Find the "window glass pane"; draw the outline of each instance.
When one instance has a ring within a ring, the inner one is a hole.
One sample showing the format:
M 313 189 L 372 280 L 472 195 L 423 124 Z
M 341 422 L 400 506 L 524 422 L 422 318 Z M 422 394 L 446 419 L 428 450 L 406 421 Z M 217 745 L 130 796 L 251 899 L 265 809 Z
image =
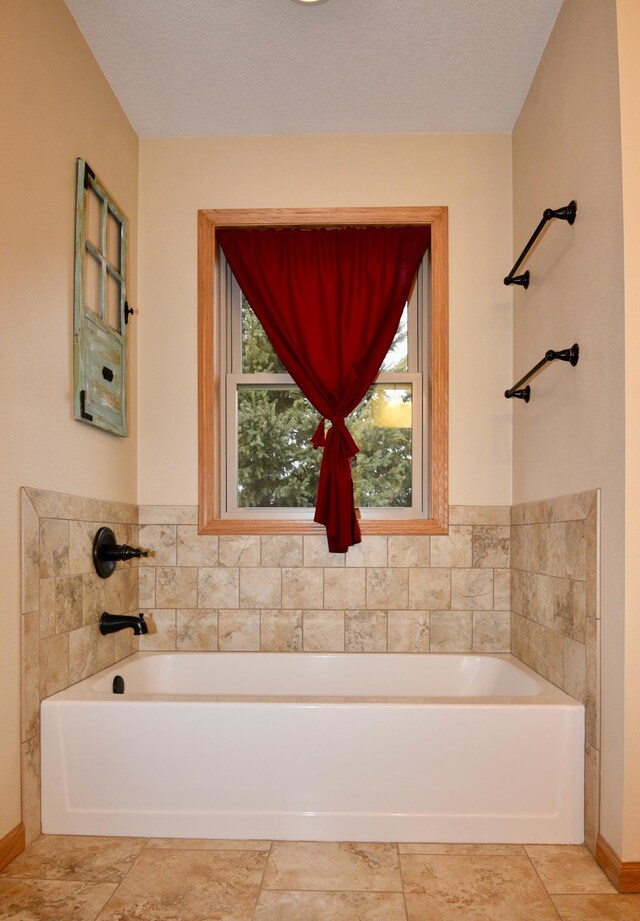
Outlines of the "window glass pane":
M 101 315 L 100 298 L 100 288 L 101 270 L 100 263 L 87 251 L 85 251 L 84 258 L 84 304 L 85 308 L 100 316 Z
M 244 295 L 242 294 L 241 301 L 242 373 L 286 373 L 286 370 L 277 357 L 269 340 L 263 328 Z
M 399 325 L 391 346 L 384 360 L 380 370 L 383 372 L 389 372 L 402 373 L 408 371 L 408 306 L 405 304 Z
M 280 507 L 311 508 L 315 502 L 321 453 L 315 450 L 310 442 L 320 417 L 296 387 L 267 387 L 241 385 L 238 389 L 238 486 L 237 503 L 240 508 L 261 508 Z
M 121 224 L 110 211 L 108 211 L 107 222 L 107 250 L 106 255 L 108 260 L 114 268 L 121 272 L 122 271 L 121 262 Z
M 370 389 L 362 402 L 346 421 L 360 451 L 354 460 L 352 470 L 355 504 L 362 508 L 410 508 L 412 503 L 412 388 L 410 384 L 377 384 Z
M 241 322 L 242 336 L 242 373 L 286 373 L 286 369 L 278 359 L 266 334 L 245 296 L 242 294 Z M 380 371 L 401 373 L 408 371 L 408 307 L 405 305 L 396 334 L 381 367 Z
M 87 239 L 92 242 L 97 249 L 101 249 L 101 235 L 100 231 L 101 225 L 101 211 L 102 201 L 95 191 L 91 187 L 87 190 L 85 200 L 86 204 L 85 211 L 85 231 Z
M 120 310 L 121 288 L 120 281 L 116 279 L 107 271 L 106 275 L 107 285 L 107 298 L 106 321 L 110 327 L 118 332 L 121 332 L 120 323 Z
M 239 508 L 312 508 L 315 502 L 321 454 L 309 443 L 319 421 L 318 414 L 295 386 L 243 385 L 238 386 L 238 486 L 237 503 Z M 411 385 L 378 384 L 373 386 L 347 422 L 360 451 L 353 463 L 353 474 L 356 505 L 363 507 L 412 507 L 412 403 Z

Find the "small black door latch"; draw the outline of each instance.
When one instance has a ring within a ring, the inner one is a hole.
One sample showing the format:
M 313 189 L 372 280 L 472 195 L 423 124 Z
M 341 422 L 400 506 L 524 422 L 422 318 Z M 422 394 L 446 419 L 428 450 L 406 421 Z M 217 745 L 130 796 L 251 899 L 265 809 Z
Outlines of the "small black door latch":
M 80 413 L 81 417 L 89 421 L 93 421 L 93 415 L 86 412 L 86 391 L 81 389 L 80 394 Z

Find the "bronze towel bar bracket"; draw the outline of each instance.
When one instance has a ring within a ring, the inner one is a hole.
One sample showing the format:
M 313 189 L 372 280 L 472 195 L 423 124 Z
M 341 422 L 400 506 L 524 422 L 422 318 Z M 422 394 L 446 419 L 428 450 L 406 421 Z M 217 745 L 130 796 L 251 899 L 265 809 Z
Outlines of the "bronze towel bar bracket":
M 545 209 L 543 216 L 530 239 L 510 272 L 504 279 L 504 284 L 507 285 L 515 284 L 527 289 L 530 281 L 530 274 L 527 269 L 521 276 L 515 274 L 536 240 L 548 221 L 555 219 L 565 220 L 569 225 L 573 225 L 577 212 L 577 205 L 574 199 L 568 205 L 557 209 Z
M 535 374 L 548 363 L 557 360 L 568 362 L 574 367 L 577 365 L 579 358 L 579 345 L 575 342 L 571 347 L 557 351 L 553 350 L 548 350 L 543 358 L 525 375 L 515 384 L 509 389 L 505 391 L 504 397 L 521 399 L 528 404 L 530 397 L 530 385 L 522 387 Z

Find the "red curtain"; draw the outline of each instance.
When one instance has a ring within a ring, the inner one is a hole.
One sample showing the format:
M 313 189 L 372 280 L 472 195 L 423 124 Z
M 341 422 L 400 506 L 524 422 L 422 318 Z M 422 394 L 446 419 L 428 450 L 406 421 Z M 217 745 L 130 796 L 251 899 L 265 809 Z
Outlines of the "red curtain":
M 323 418 L 313 439 L 314 447 L 324 447 L 316 502 L 315 521 L 325 524 L 330 552 L 343 552 L 361 539 L 354 508 L 351 460 L 359 451 L 345 424 L 345 417 L 356 408 L 373 382 L 393 340 L 418 267 L 430 240 L 429 226 L 308 229 L 220 229 L 216 236 L 238 283 L 265 330 L 279 359 L 305 396 Z M 324 419 L 332 423 L 325 437 Z

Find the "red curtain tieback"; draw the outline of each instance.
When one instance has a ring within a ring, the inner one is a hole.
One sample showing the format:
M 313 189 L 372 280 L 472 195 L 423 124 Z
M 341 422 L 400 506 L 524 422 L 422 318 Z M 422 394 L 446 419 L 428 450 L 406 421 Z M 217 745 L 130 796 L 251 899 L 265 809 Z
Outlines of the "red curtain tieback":
M 332 430 L 339 434 L 345 448 L 350 457 L 354 457 L 359 451 L 359 449 L 346 425 L 344 417 L 335 417 L 329 418 L 323 417 L 320 421 L 314 434 L 311 440 L 313 447 L 317 449 L 325 446 Z M 325 437 L 325 421 L 329 421 L 332 427 Z

